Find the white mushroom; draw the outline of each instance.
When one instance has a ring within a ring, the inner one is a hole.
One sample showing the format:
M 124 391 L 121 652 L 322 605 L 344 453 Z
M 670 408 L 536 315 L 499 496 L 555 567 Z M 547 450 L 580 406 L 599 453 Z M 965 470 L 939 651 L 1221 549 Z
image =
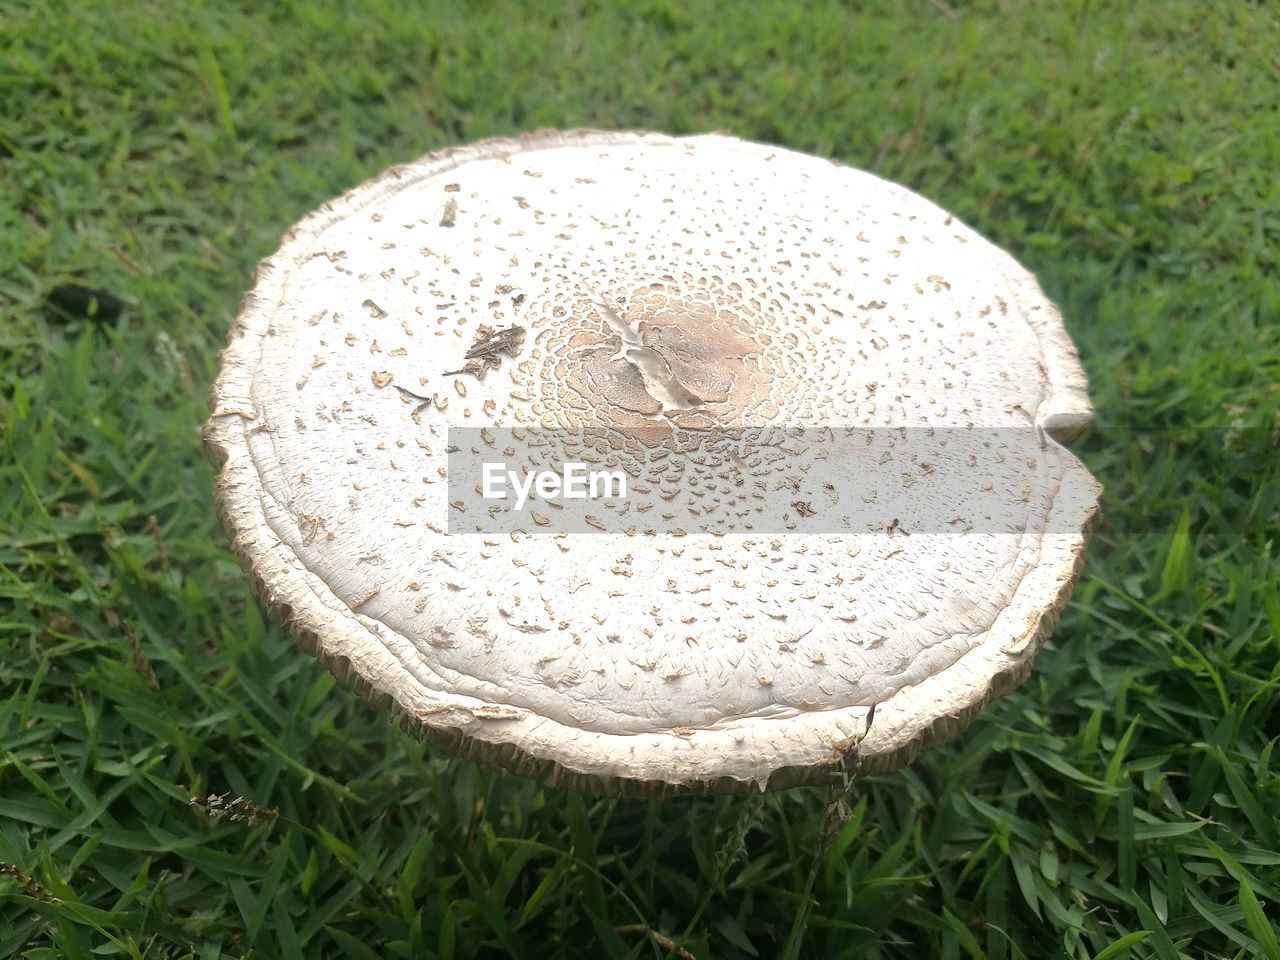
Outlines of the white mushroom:
M 366 183 L 303 220 L 261 266 L 224 351 L 205 435 L 220 517 L 267 610 L 345 683 L 398 715 L 406 727 L 459 755 L 561 784 L 645 795 L 761 789 L 832 781 L 856 749 L 863 771 L 888 771 L 964 729 L 988 700 L 1020 683 L 1071 592 L 1101 488 L 1063 446 L 1090 421 L 1085 379 L 1060 317 L 1027 270 L 944 211 L 900 186 L 821 159 L 728 138 L 578 131 L 543 133 L 437 152 Z M 631 484 L 624 502 L 497 502 L 479 497 L 470 469 L 494 459 L 533 470 L 576 460 L 623 471 Z

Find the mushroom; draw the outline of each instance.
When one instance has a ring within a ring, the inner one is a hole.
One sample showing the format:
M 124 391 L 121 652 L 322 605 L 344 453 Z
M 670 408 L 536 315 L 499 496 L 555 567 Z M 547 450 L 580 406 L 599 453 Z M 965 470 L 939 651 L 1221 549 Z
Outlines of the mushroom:
M 221 521 L 266 610 L 345 684 L 434 744 L 477 762 L 583 790 L 651 796 L 759 790 L 838 781 L 851 771 L 886 772 L 960 733 L 989 700 L 1020 684 L 1071 592 L 1098 509 L 1100 486 L 1065 446 L 1091 419 L 1085 378 L 1059 314 L 1025 268 L 942 209 L 902 187 L 827 160 L 727 137 L 551 131 L 439 151 L 373 179 L 303 219 L 260 267 L 224 350 L 204 433 Z M 630 485 L 624 498 L 485 497 L 479 471 L 493 461 L 540 476 L 573 460 L 621 474 Z

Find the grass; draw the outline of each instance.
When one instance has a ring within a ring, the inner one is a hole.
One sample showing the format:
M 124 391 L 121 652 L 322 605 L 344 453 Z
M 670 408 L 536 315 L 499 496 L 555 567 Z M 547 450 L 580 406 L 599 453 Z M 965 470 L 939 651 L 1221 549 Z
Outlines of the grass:
M 836 3 L 515 3 L 74 3 L 0 4 L 0 863 L 0 955 L 33 958 L 713 957 L 1280 958 L 1280 712 L 1280 484 L 1280 128 L 1276 6 L 1241 2 L 875 2 L 857 14 Z M 1107 518 L 1073 602 L 1026 686 L 993 706 L 965 737 L 899 773 L 859 783 L 850 820 L 815 861 L 825 795 L 805 790 L 759 798 L 666 804 L 591 800 L 453 762 L 422 748 L 358 702 L 265 622 L 215 525 L 197 431 L 217 352 L 253 265 L 305 211 L 387 166 L 443 145 L 547 125 L 727 131 L 863 165 L 932 197 L 1017 254 L 1062 306 L 1091 378 L 1099 423 L 1077 447 L 1107 488 Z M 69 320 L 44 305 L 53 285 L 76 281 L 113 291 L 126 305 L 115 326 Z M 256 823 L 201 817 L 190 797 L 225 792 L 279 812 Z

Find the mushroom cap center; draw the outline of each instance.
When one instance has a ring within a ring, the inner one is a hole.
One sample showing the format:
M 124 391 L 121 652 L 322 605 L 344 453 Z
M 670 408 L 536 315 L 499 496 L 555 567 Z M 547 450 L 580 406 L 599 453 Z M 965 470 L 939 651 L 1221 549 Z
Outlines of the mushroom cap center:
M 575 325 L 556 352 L 556 370 L 585 403 L 591 419 L 605 425 L 643 430 L 657 421 L 694 429 L 739 420 L 755 398 L 767 395 L 770 387 L 761 358 L 771 338 L 748 321 L 751 312 L 734 302 L 729 290 L 716 293 L 709 285 L 689 290 L 670 274 L 622 293 L 593 290 L 576 304 Z

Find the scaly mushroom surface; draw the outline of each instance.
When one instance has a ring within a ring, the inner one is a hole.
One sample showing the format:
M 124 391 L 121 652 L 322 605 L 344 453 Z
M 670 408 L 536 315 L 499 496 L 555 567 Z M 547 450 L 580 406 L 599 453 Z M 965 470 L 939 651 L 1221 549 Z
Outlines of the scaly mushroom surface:
M 1091 419 L 1084 376 L 1058 313 L 1026 269 L 942 209 L 902 187 L 830 161 L 725 137 L 570 131 L 541 133 L 436 152 L 366 183 L 302 220 L 260 267 L 224 350 L 205 431 L 220 518 L 266 609 L 346 684 L 398 716 L 405 727 L 463 757 L 581 789 L 649 796 L 753 790 L 832 781 L 858 759 L 862 773 L 890 770 L 961 731 L 991 698 L 1020 683 L 1070 593 L 1098 507 L 1099 485 L 1065 446 Z M 488 460 L 539 471 L 576 461 L 626 474 L 626 498 L 576 501 L 485 499 L 475 472 Z

